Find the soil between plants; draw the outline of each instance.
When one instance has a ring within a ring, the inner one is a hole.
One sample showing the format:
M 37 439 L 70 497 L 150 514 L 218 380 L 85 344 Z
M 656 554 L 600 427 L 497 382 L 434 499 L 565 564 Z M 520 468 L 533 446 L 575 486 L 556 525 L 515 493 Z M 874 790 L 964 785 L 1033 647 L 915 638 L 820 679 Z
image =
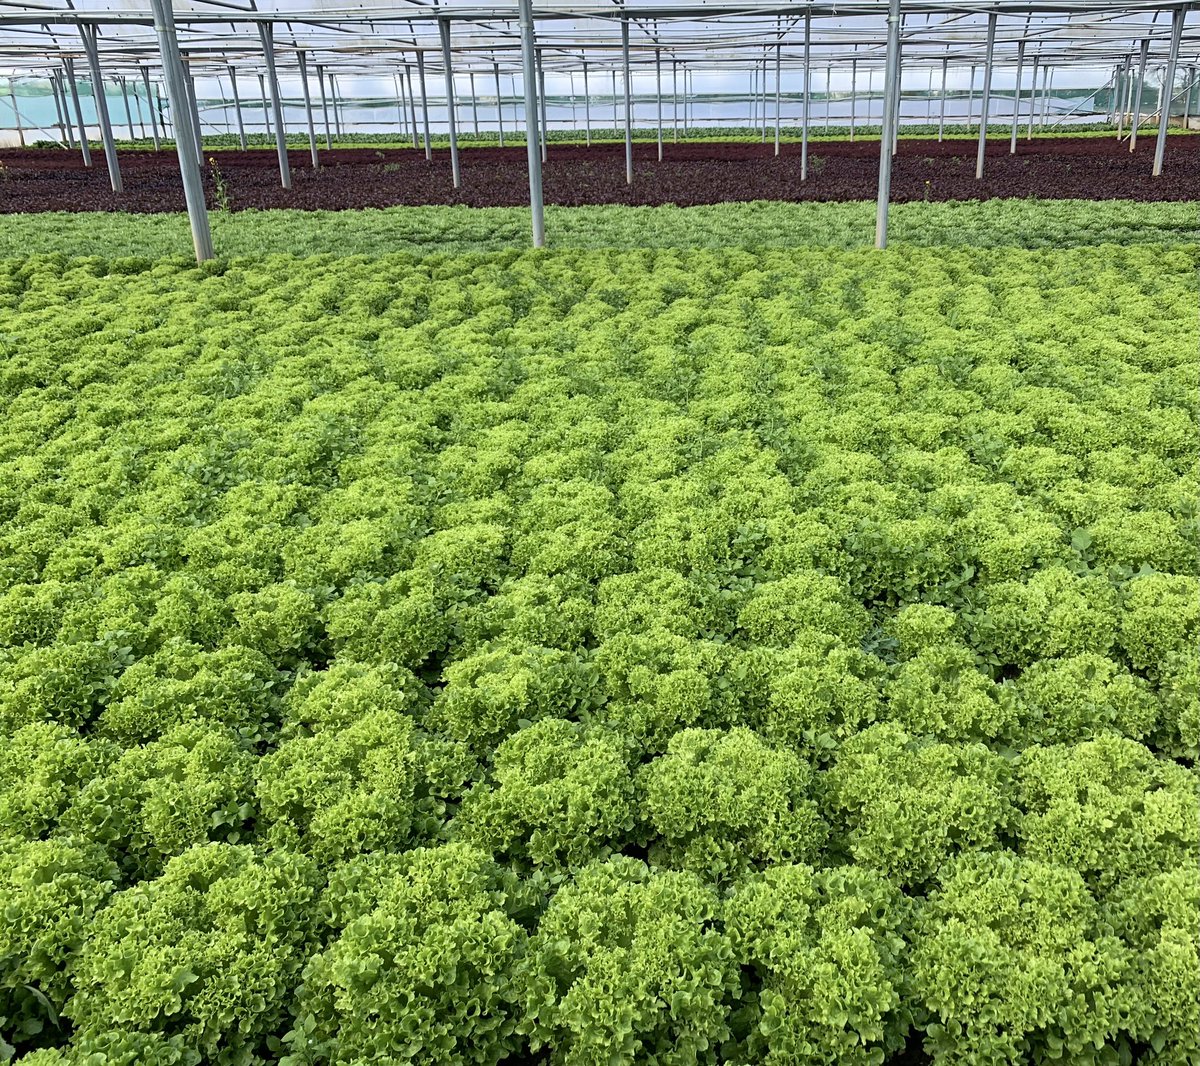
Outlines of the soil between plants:
M 801 145 L 787 143 L 776 158 L 773 143 L 666 144 L 661 164 L 654 144 L 634 145 L 634 184 L 626 185 L 623 145 L 551 146 L 544 170 L 544 197 L 548 204 L 568 206 L 608 204 L 685 206 L 756 200 L 837 202 L 875 198 L 880 144 L 876 141 L 817 142 L 809 146 L 807 181 L 801 181 Z M 1021 139 L 1013 156 L 1006 139 L 989 142 L 983 180 L 975 179 L 975 141 L 902 140 L 893 168 L 892 197 L 895 202 L 1025 198 L 1064 199 L 1200 200 L 1200 135 L 1170 136 L 1163 176 L 1151 178 L 1154 136 L 1143 134 L 1134 153 L 1113 138 Z M 401 205 L 523 206 L 529 203 L 525 147 L 512 148 L 471 148 L 462 150 L 462 188 L 452 188 L 449 149 L 434 149 L 432 162 L 416 149 L 340 149 L 320 152 L 321 168 L 313 170 L 308 151 L 290 151 L 293 189 L 282 190 L 273 151 L 222 151 L 215 156 L 233 210 L 287 208 L 334 210 Z M 94 167 L 85 170 L 78 154 L 57 150 L 0 150 L 0 213 L 75 211 L 175 212 L 185 208 L 175 152 L 124 151 L 119 157 L 125 192 L 112 193 L 102 153 L 93 152 Z M 206 162 L 204 176 L 210 206 L 216 206 L 213 167 Z

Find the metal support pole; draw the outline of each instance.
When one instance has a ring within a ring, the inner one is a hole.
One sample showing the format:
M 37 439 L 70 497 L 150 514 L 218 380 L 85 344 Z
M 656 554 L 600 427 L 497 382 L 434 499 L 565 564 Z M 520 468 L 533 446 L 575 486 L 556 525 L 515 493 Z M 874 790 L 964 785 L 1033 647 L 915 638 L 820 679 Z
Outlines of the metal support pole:
M 659 163 L 663 161 L 663 130 L 662 107 L 662 82 L 661 59 L 661 50 L 656 47 L 655 52 L 656 82 L 657 122 L 657 154 Z
M 156 152 L 161 150 L 161 142 L 154 102 L 149 75 L 148 67 L 142 67 L 141 72 L 147 100 L 147 108 L 150 120 L 150 128 L 154 146 Z
M 457 129 L 449 18 L 440 18 L 438 23 L 441 41 L 444 74 L 453 188 L 457 189 L 461 187 L 461 176 L 459 154 L 457 139 Z
M 1131 126 L 1130 145 L 1129 151 L 1133 152 L 1136 146 L 1139 126 L 1141 122 L 1142 114 L 1141 110 L 1143 98 L 1149 45 L 1149 39 L 1145 38 L 1141 43 L 1139 66 L 1136 85 L 1136 92 Z
M 547 159 L 548 124 L 545 82 L 545 76 L 541 48 L 535 49 L 536 69 L 538 88 L 539 112 L 539 133 L 541 160 L 544 165 Z
M 404 68 L 404 79 L 407 95 L 412 134 L 412 145 L 415 150 L 420 148 L 416 106 L 416 98 L 413 91 L 411 69 L 406 63 Z
M 525 118 L 532 226 L 533 246 L 539 248 L 545 245 L 545 234 L 541 158 L 538 148 L 538 112 L 536 94 L 536 55 L 535 32 L 532 10 L 532 0 L 518 0 L 525 111 Z
M 273 24 L 266 22 L 259 22 L 258 27 L 267 67 L 267 78 L 269 82 L 277 151 L 282 188 L 291 190 L 292 182 L 286 144 L 286 133 L 280 91 L 275 62 L 273 42 Z
M 335 75 L 331 72 L 329 76 L 330 96 L 333 115 L 335 135 L 339 139 L 343 137 L 345 133 L 342 122 L 342 112 L 339 108 L 338 89 Z
M 231 84 L 231 89 L 234 105 L 234 112 L 238 135 L 240 149 L 245 152 L 248 148 L 244 122 L 241 110 L 240 94 L 238 89 L 236 69 L 231 65 L 227 68 Z
M 195 140 L 190 129 L 190 117 L 186 106 L 176 112 L 175 141 L 196 258 L 200 262 L 213 258 L 214 252 L 200 169 L 202 156 L 195 149 Z M 183 70 L 170 0 L 150 0 L 168 93 L 173 102 L 186 99 Z
M 892 141 L 891 150 L 894 157 L 897 152 L 901 113 L 902 93 L 902 35 L 905 17 L 901 14 L 898 35 L 895 79 L 896 83 L 894 95 L 895 99 L 892 123 Z M 890 194 L 890 175 L 889 177 L 889 196 Z
M 679 108 L 678 85 L 678 64 L 676 60 L 672 59 L 672 103 L 673 143 L 678 143 L 679 127 Z
M 982 180 L 984 169 L 988 119 L 989 115 L 990 96 L 997 17 L 996 12 L 991 12 L 988 17 L 988 23 L 983 81 L 981 92 L 981 108 L 976 170 L 976 180 Z
M 416 53 L 417 61 L 418 78 L 421 98 L 424 147 L 425 156 L 427 161 L 432 161 L 432 156 L 430 138 L 430 125 L 423 53 L 419 48 Z
M 269 118 L 269 111 L 266 92 L 266 86 L 265 77 L 261 72 L 257 76 L 260 89 L 260 95 L 262 111 L 262 117 L 264 129 L 264 136 L 269 136 L 271 132 L 271 128 Z M 332 74 L 330 78 L 331 92 L 332 90 Z M 335 107 L 335 126 L 336 124 L 336 105 Z
M 332 135 L 327 97 L 325 85 L 325 73 L 323 65 L 317 63 L 316 67 L 323 119 L 326 149 L 332 149 Z M 242 129 L 239 120 L 239 131 Z
M 781 149 L 781 42 L 777 42 L 776 48 L 775 79 L 775 123 L 774 154 L 779 157 Z
M 1152 176 L 1159 177 L 1162 171 L 1173 90 L 1183 27 L 1184 7 L 1175 8 L 1172 18 L 1172 33 L 1168 58 L 1160 101 L 1160 122 L 1157 136 Z M 1190 85 L 1188 91 L 1190 95 Z
M 849 127 L 849 138 L 851 143 L 855 143 L 856 101 L 857 79 L 857 58 L 851 60 L 851 81 L 850 104 Z
M 582 64 L 583 70 L 583 87 L 585 118 L 585 128 L 586 146 L 591 146 L 590 92 L 589 88 L 588 71 L 588 65 L 585 59 Z
M 1028 120 L 1027 135 L 1027 141 L 1031 141 L 1033 134 L 1037 96 L 1038 55 L 1035 55 L 1032 64 L 1032 74 Z
M 493 67 L 495 82 L 498 123 L 499 145 L 502 149 L 504 146 L 504 137 L 503 110 L 500 77 L 498 63 L 493 62 Z
M 633 185 L 632 118 L 631 76 L 630 65 L 630 40 L 628 18 L 622 18 L 621 25 L 623 69 L 624 74 L 625 134 L 625 155 L 627 184 Z
M 123 187 L 99 62 L 99 58 L 95 26 L 81 24 L 79 28 L 87 56 L 100 129 L 112 191 L 119 194 L 123 192 Z
M 471 71 L 469 76 L 473 129 L 474 136 L 478 138 L 480 133 L 479 126 L 478 104 L 477 101 L 475 79 L 475 72 Z
M 83 114 L 74 67 L 73 58 L 69 56 L 64 56 L 63 60 L 73 106 L 80 135 L 80 145 L 82 158 L 85 168 L 90 168 L 92 163 L 88 137 Z
M 611 71 L 612 83 L 612 91 L 611 96 L 613 109 L 614 131 L 614 136 L 618 134 L 620 126 L 618 107 L 618 99 L 616 77 L 615 69 Z
M 197 145 L 197 155 L 202 158 L 203 150 L 201 124 L 194 81 L 189 69 L 182 62 L 182 53 L 181 56 L 181 69 L 183 69 L 186 92 L 186 102 L 189 109 L 190 121 L 190 128 Z
M 970 65 L 970 77 L 965 124 L 968 132 L 971 122 L 973 110 L 974 91 L 976 68 L 976 64 Z
M 944 57 L 942 61 L 942 70 L 939 119 L 938 132 L 938 142 L 943 143 L 946 112 L 947 87 L 948 65 L 948 57 Z
M 56 69 L 51 74 L 51 83 L 54 93 L 59 122 L 65 144 L 72 151 L 75 147 L 75 141 L 68 103 L 62 81 L 60 71 Z
M 1048 64 L 1044 65 L 1042 106 L 1041 113 L 1041 127 L 1044 131 L 1046 127 L 1048 118 L 1049 101 L 1053 85 L 1053 67 Z
M 55 112 L 55 125 L 58 130 L 60 143 L 66 148 L 74 146 L 68 145 L 63 116 L 63 110 L 58 91 L 57 81 L 53 72 L 48 76 Z
M 1196 75 L 1194 67 L 1188 67 L 1187 71 L 1186 90 L 1184 96 L 1184 110 L 1182 118 L 1183 129 L 1188 129 L 1190 124 L 1190 119 L 1192 100 L 1195 85 Z
M 1015 154 L 1017 146 L 1020 104 L 1024 58 L 1026 44 L 1025 40 L 1020 40 L 1018 44 L 1016 79 L 1016 87 L 1014 93 L 1013 111 L 1010 140 L 1010 154 Z
M 307 59 L 304 51 L 298 51 L 298 59 L 310 152 L 313 169 L 319 168 L 317 142 L 307 68 Z
M 885 76 L 885 97 L 881 141 L 875 240 L 875 247 L 880 250 L 886 247 L 892 161 L 892 128 L 895 116 L 895 98 L 899 81 L 900 23 L 901 19 L 900 0 L 890 0 L 887 24 L 887 56 Z
M 809 135 L 811 83 L 810 70 L 811 42 L 811 11 L 806 10 L 804 18 L 803 59 L 804 82 L 803 87 L 802 115 L 801 162 L 801 181 L 807 180 L 808 162 L 808 133 Z
M 119 80 L 121 88 L 129 135 L 129 140 L 132 142 L 136 140 L 136 132 L 134 126 L 133 115 L 129 97 L 127 79 L 122 76 Z
M 397 70 L 393 75 L 393 84 L 396 95 L 398 124 L 396 128 L 402 139 L 407 139 L 408 129 L 407 114 L 404 95 L 403 81 L 401 76 Z

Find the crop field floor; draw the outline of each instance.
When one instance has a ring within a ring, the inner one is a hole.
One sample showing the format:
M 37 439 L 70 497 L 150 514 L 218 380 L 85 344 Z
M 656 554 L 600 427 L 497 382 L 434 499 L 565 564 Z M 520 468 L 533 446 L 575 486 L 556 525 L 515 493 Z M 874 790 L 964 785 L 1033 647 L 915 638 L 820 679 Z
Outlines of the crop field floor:
M 734 247 L 738 218 L 817 209 L 789 204 L 726 217 L 727 247 L 455 248 L 485 240 L 493 215 L 468 225 L 460 208 L 380 216 L 409 250 L 356 247 L 310 257 L 240 253 L 197 268 L 131 224 L 130 255 L 103 259 L 62 239 L 53 254 L 0 255 L 0 1057 L 27 1066 L 359 1066 L 395 1063 L 572 1066 L 1194 1065 L 1200 1055 L 1197 770 L 1200 755 L 1196 272 L 1200 254 L 1177 205 L 1113 205 L 1127 243 L 1027 249 L 1024 206 L 911 205 L 952 236 L 966 218 L 996 246 Z M 644 215 L 613 207 L 575 224 L 578 238 L 633 233 Z M 1101 241 L 1106 231 L 1082 206 L 1046 230 Z M 837 206 L 825 233 L 858 233 L 860 205 Z M 417 247 L 420 227 L 441 227 L 442 250 Z M 37 248 L 36 218 L 12 238 Z M 303 217 L 283 216 L 303 244 Z

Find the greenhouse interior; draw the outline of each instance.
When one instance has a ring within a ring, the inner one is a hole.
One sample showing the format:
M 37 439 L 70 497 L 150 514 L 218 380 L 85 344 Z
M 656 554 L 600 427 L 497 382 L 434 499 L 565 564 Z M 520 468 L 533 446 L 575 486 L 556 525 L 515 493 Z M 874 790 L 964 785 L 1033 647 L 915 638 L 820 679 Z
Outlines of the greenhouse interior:
M 0 0 L 0 1064 L 62 1066 L 1200 1066 L 1200 3 L 1171 0 L 575 0 L 554 6 L 530 0 Z

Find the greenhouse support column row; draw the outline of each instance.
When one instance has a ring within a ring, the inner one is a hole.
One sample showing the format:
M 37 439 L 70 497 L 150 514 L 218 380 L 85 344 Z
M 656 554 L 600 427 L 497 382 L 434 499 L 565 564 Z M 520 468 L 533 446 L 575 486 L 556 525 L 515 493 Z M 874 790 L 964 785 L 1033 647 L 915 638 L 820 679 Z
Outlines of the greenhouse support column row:
M 407 139 L 408 129 L 407 114 L 404 94 L 403 79 L 397 70 L 393 75 L 393 84 L 396 95 L 398 124 L 397 129 L 403 139 Z
M 196 258 L 200 262 L 213 258 L 214 252 L 200 169 L 201 159 L 189 127 L 191 122 L 186 108 L 176 106 L 175 141 Z M 185 100 L 184 75 L 170 0 L 150 0 L 168 94 L 173 102 Z
M 1165 152 L 1165 148 L 1170 112 L 1170 108 L 1183 28 L 1184 9 L 1180 7 L 1174 11 L 1172 19 L 1172 31 L 1168 58 L 1160 101 L 1160 120 L 1156 143 L 1152 174 L 1155 178 L 1161 176 Z M 1190 85 L 1187 90 L 1190 95 Z
M 298 51 L 298 59 L 302 90 L 311 160 L 314 169 L 319 167 L 318 153 L 313 111 L 308 76 L 306 54 L 302 51 Z
M 585 119 L 585 130 L 586 146 L 591 147 L 590 91 L 589 91 L 588 68 L 587 60 L 583 60 L 582 66 Z
M 1044 65 L 1042 102 L 1041 115 L 1041 127 L 1044 132 L 1048 122 L 1049 101 L 1053 90 L 1053 67 L 1048 64 Z
M 621 18 L 622 53 L 624 80 L 624 101 L 625 111 L 624 118 L 626 177 L 628 186 L 633 184 L 632 117 L 631 81 L 630 60 L 630 40 L 628 18 Z
M 258 22 L 258 28 L 267 67 L 267 77 L 270 89 L 272 113 L 280 174 L 281 184 L 284 189 L 292 189 L 292 182 L 286 144 L 286 136 L 280 91 L 275 61 L 273 26 L 270 22 Z
M 900 23 L 900 0 L 890 0 L 887 24 L 887 45 L 885 79 L 885 97 L 883 111 L 883 125 L 880 142 L 880 165 L 878 185 L 875 243 L 877 249 L 885 249 L 887 242 L 888 210 L 891 180 L 893 125 L 895 121 L 899 81 Z
M 801 181 L 807 180 L 808 162 L 808 138 L 810 114 L 810 80 L 811 28 L 811 13 L 806 10 L 804 18 L 803 61 L 804 82 L 803 87 L 802 110 L 801 167 Z
M 155 110 L 153 93 L 152 91 L 148 67 L 142 67 L 141 72 L 147 99 L 147 108 L 149 112 L 151 132 L 155 151 L 161 151 L 161 142 L 158 124 L 158 117 Z
M 416 52 L 418 77 L 422 109 L 422 118 L 425 156 L 427 161 L 432 161 L 430 134 L 430 125 L 423 53 L 419 48 Z
M 89 66 L 96 109 L 112 191 L 116 193 L 122 193 L 123 188 L 100 66 L 95 26 L 80 23 L 80 31 Z
M 228 69 L 234 106 L 234 111 L 240 148 L 244 151 L 248 148 L 244 121 L 242 113 L 240 95 L 237 80 L 236 70 L 231 64 Z
M 498 63 L 493 62 L 493 70 L 495 81 L 497 114 L 498 118 L 498 125 L 499 147 L 504 148 L 504 137 L 503 108 L 499 67 Z
M 944 139 L 944 133 L 946 110 L 947 89 L 948 75 L 948 57 L 944 57 L 942 61 L 942 69 L 938 134 L 938 142 L 942 143 Z
M 533 247 L 543 247 L 545 243 L 544 209 L 543 204 L 541 158 L 538 147 L 534 25 L 532 11 L 532 0 L 518 0 L 524 97 L 524 102 L 531 213 Z
M 454 87 L 449 19 L 443 18 L 438 22 L 441 41 L 446 97 L 448 129 L 449 133 L 452 177 L 453 188 L 457 189 L 461 187 L 461 176 L 458 146 Z
M 1141 47 L 1131 128 L 1129 150 L 1132 154 L 1136 147 L 1138 131 L 1141 121 L 1141 113 L 1145 82 L 1145 78 L 1150 40 L 1146 38 L 1141 43 Z
M 69 108 L 65 97 L 65 93 L 59 71 L 54 69 L 51 74 L 50 81 L 55 96 L 56 106 L 59 115 L 64 142 L 69 150 L 73 150 L 76 146 Z
M 73 58 L 65 55 L 63 59 L 72 102 L 80 135 L 80 145 L 82 158 L 85 168 L 90 168 L 92 164 L 90 149 L 75 73 Z
M 990 97 L 997 16 L 993 11 L 988 17 L 984 71 L 980 102 L 981 108 L 976 167 L 976 179 L 981 180 L 984 172 L 987 130 L 989 115 Z
M 1018 44 L 1016 78 L 1016 86 L 1014 92 L 1013 110 L 1010 143 L 1010 154 L 1015 154 L 1017 146 L 1020 104 L 1024 58 L 1026 43 L 1023 38 Z

